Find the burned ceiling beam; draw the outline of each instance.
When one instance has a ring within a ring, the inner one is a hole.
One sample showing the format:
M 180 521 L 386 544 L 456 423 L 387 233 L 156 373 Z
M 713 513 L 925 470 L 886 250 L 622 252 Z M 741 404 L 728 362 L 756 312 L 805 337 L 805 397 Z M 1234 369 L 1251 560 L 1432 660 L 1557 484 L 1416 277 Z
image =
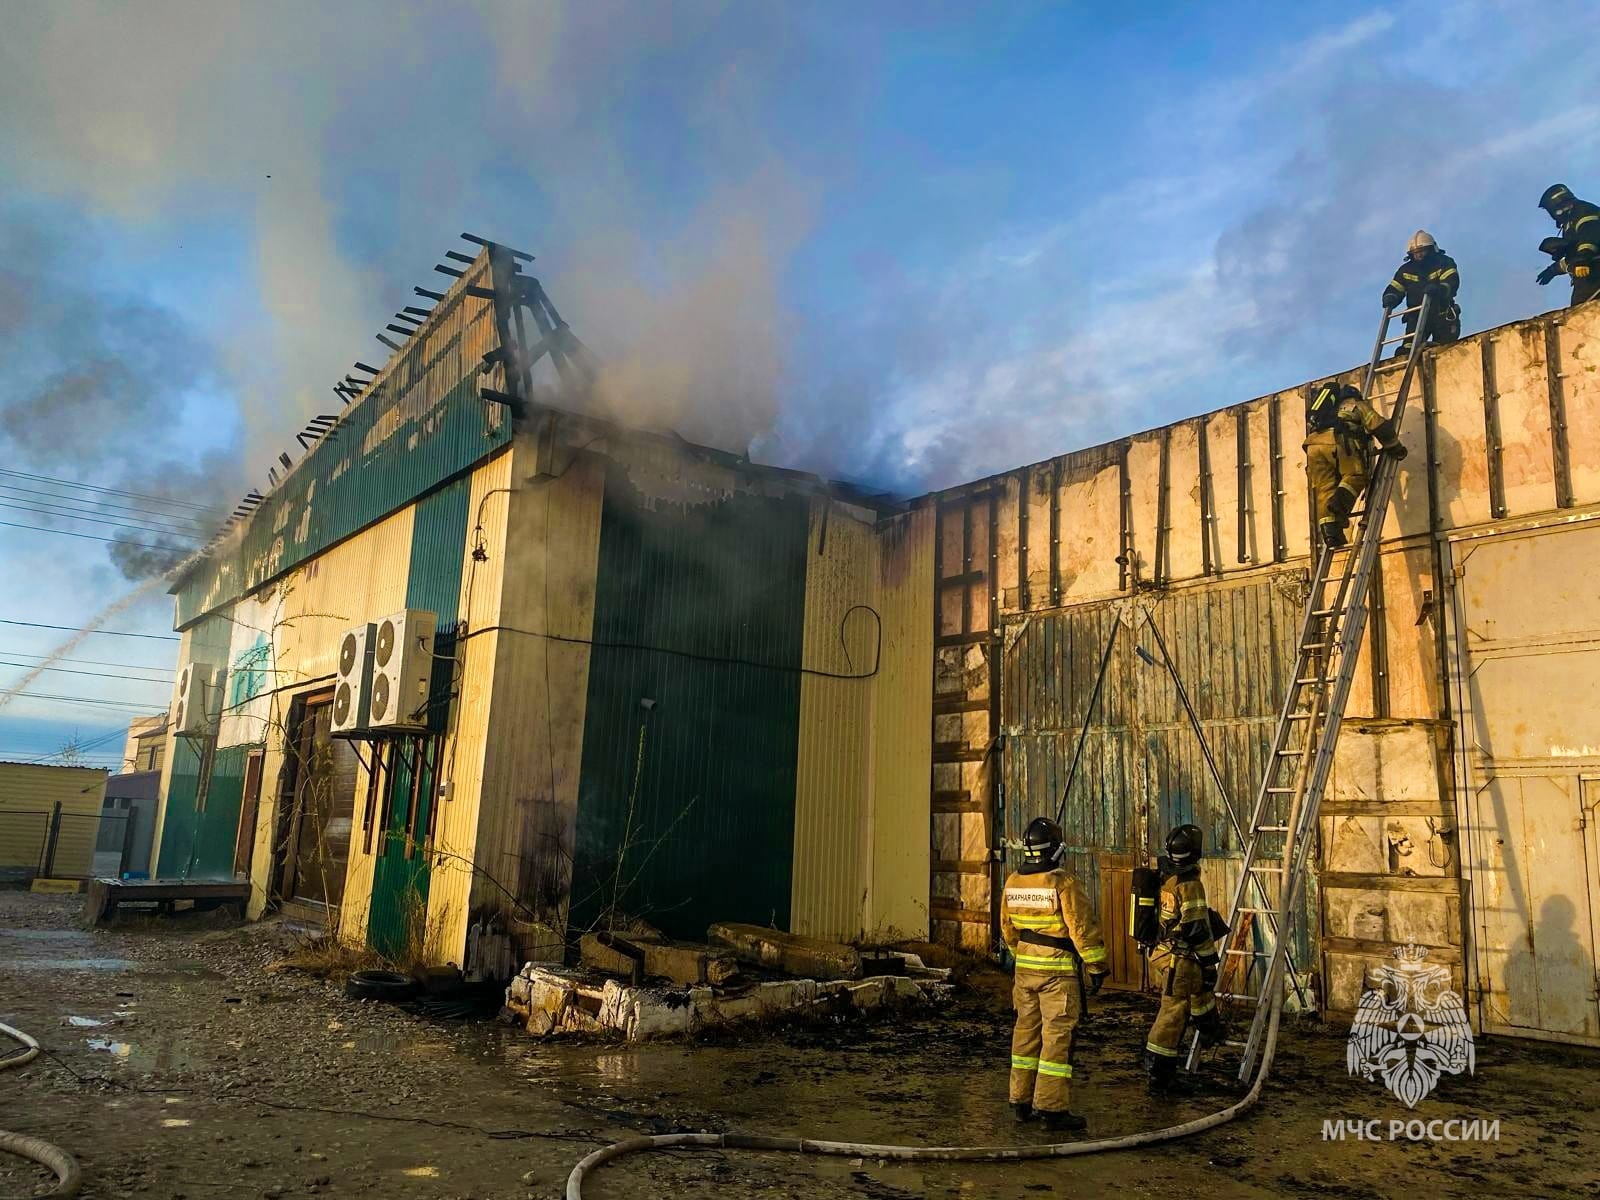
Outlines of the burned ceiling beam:
M 419 286 L 414 286 L 413 291 L 417 295 L 437 301 L 442 301 L 446 298 L 445 293 L 441 293 L 429 290 Z
M 375 377 L 380 373 L 379 368 L 373 367 L 360 361 L 358 361 L 353 364 L 356 369 L 363 371 Z
M 397 353 L 402 352 L 402 346 L 396 343 L 382 334 L 375 334 L 376 339 L 393 351 Z
M 336 384 L 333 389 L 340 397 L 343 404 L 348 405 L 354 397 L 348 388 L 341 384 Z
M 431 315 L 431 310 L 409 305 L 404 308 L 405 313 L 415 314 L 425 319 Z
M 395 318 L 401 321 L 408 322 L 414 327 L 423 325 L 423 319 L 402 310 L 394 314 Z
M 434 269 L 437 272 L 442 273 L 455 278 L 461 278 L 465 273 L 460 270 L 440 264 L 435 264 Z
M 495 297 L 495 293 L 493 289 L 476 286 L 467 286 L 464 290 L 465 294 L 472 297 L 492 301 Z
M 404 337 L 409 337 L 416 331 L 412 328 L 398 325 L 391 322 L 384 327 L 388 330 Z
M 293 461 L 290 455 L 286 452 L 280 452 L 278 457 L 286 472 L 292 469 L 293 465 Z
M 484 247 L 497 246 L 498 244 L 474 234 L 464 232 L 459 236 L 466 241 Z M 499 246 L 514 258 L 526 262 L 534 262 L 534 256 L 525 252 L 504 246 Z
M 475 257 L 458 252 L 458 251 L 451 250 L 446 252 L 446 257 L 452 260 L 470 265 L 476 261 Z

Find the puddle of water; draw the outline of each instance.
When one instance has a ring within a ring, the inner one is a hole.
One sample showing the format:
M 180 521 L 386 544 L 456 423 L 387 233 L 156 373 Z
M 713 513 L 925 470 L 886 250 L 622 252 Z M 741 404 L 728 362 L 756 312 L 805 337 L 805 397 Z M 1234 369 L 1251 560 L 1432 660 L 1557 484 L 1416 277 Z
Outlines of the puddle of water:
M 64 959 L 21 959 L 8 964 L 12 969 L 25 970 L 108 970 L 119 971 L 133 969 L 134 963 L 130 960 L 111 958 L 66 958 Z
M 65 1020 L 68 1025 L 81 1028 L 90 1028 L 103 1026 L 107 1024 L 105 1020 L 73 1015 L 69 1015 Z
M 182 1046 L 170 1043 L 153 1046 L 103 1037 L 90 1037 L 85 1040 L 89 1049 L 110 1054 L 135 1069 L 146 1072 L 155 1071 L 185 1071 L 205 1065 L 205 1059 Z
M 70 930 L 24 930 L 0 929 L 0 937 L 5 937 L 23 940 L 50 941 L 76 941 L 89 940 L 91 935 L 86 932 Z

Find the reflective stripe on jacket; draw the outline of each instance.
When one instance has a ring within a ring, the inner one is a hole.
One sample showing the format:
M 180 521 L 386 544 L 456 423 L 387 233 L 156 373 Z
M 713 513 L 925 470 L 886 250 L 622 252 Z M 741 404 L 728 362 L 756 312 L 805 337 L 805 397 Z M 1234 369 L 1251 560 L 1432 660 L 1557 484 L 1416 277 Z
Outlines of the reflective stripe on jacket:
M 1023 930 L 1054 938 L 1069 939 L 1090 971 L 1103 971 L 1108 952 L 1087 894 L 1073 875 L 1061 868 L 1034 874 L 1012 873 L 1005 882 L 1001 910 L 1001 930 L 1004 941 L 1012 951 L 1018 968 L 1050 973 L 1074 973 L 1077 963 L 1070 949 L 1021 940 Z

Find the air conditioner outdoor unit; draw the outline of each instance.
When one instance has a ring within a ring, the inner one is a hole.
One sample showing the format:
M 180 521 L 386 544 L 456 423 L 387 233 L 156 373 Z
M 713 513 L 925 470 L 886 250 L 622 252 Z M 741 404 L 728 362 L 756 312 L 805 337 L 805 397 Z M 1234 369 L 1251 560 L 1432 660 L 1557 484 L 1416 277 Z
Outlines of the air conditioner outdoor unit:
M 432 611 L 406 609 L 375 622 L 369 726 L 375 729 L 419 729 L 427 726 L 430 715 L 427 710 L 432 673 L 437 615 Z
M 335 734 L 360 731 L 368 727 L 373 673 L 374 624 L 369 622 L 347 629 L 341 636 L 338 653 L 336 682 L 331 719 L 331 732 Z
M 197 735 L 207 733 L 207 726 L 217 695 L 213 685 L 214 668 L 206 663 L 192 661 L 184 665 L 177 680 L 172 713 L 172 730 L 179 735 Z

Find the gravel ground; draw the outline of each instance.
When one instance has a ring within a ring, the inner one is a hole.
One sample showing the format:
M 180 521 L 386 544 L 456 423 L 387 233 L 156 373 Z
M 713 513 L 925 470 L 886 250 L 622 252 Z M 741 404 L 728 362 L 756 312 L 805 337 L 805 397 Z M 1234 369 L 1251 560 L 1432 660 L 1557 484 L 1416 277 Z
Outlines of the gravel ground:
M 573 1161 L 603 1143 L 640 1133 L 711 1129 L 898 1143 L 1007 1145 L 1024 1141 L 1004 1109 L 1009 1026 L 1002 979 L 981 976 L 951 1009 L 936 1015 L 799 1027 L 685 1045 L 547 1044 L 495 1023 L 433 1023 L 385 1005 L 347 1001 L 336 983 L 266 968 L 293 943 L 275 923 L 222 928 L 193 916 L 93 932 L 77 927 L 78 899 L 0 891 L 0 1020 L 32 1032 L 50 1055 L 0 1077 L 0 1127 L 50 1138 L 80 1158 L 87 1197 L 348 1196 L 555 1200 Z M 1480 1038 L 1476 1075 L 1449 1079 L 1412 1114 L 1376 1086 L 1347 1076 L 1343 1037 L 1305 1024 L 1286 1036 L 1273 1085 L 1257 1113 L 1207 1136 L 1142 1152 L 1027 1164 L 931 1167 L 718 1152 L 639 1155 L 598 1172 L 585 1194 L 597 1200 L 631 1197 L 1031 1197 L 1041 1193 L 1216 1197 L 1600 1196 L 1592 1151 L 1600 1144 L 1600 1052 Z M 1197 1098 L 1161 1105 L 1146 1098 L 1134 1060 L 1152 1009 L 1145 997 L 1111 996 L 1097 1002 L 1080 1042 L 1073 1107 L 1089 1116 L 1094 1135 L 1122 1133 L 1212 1111 L 1230 1099 L 1221 1081 Z M 1324 1141 L 1324 1119 L 1498 1118 L 1501 1137 L 1494 1143 Z M 26 1196 L 40 1177 L 11 1158 L 0 1160 L 0 1196 Z

